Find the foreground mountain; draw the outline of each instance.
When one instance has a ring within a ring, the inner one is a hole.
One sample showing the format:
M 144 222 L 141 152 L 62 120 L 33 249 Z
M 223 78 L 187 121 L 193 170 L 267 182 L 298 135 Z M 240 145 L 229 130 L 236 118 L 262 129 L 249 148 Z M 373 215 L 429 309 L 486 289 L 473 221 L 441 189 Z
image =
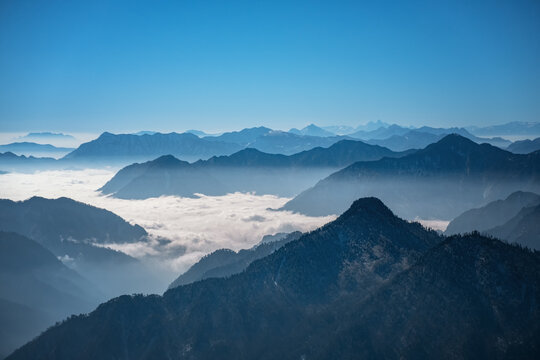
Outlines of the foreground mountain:
M 145 230 L 139 226 L 130 224 L 112 212 L 81 203 L 67 198 L 49 199 L 34 197 L 25 201 L 16 202 L 4 199 L 0 200 L 0 230 L 19 233 L 34 240 L 60 258 L 68 265 L 93 282 L 107 295 L 117 295 L 133 289 L 142 289 L 143 281 L 152 279 L 140 262 L 124 253 L 107 248 L 106 244 L 114 244 L 133 243 L 146 240 L 147 234 Z
M 11 355 L 10 359 L 86 359 L 105 358 L 126 359 L 159 358 L 233 359 L 318 358 L 507 358 L 533 359 L 538 350 L 540 310 L 537 300 L 540 295 L 540 254 L 478 236 L 454 237 L 444 241 L 435 233 L 396 217 L 377 199 L 368 198 L 357 201 L 338 219 L 289 243 L 265 258 L 255 261 L 243 272 L 225 279 L 208 279 L 169 290 L 162 296 L 123 296 L 102 305 L 90 315 L 72 318 L 46 332 Z
M 249 249 L 243 250 L 236 252 L 229 249 L 219 249 L 205 256 L 171 283 L 169 289 L 209 278 L 221 278 L 233 275 L 243 271 L 254 261 L 269 255 L 284 245 L 299 238 L 302 234 L 299 232 L 294 232 L 289 234 L 277 234 L 273 236 L 265 236 L 261 243 Z
M 130 161 L 142 159 L 145 160 L 164 155 L 171 154 L 180 157 L 191 159 L 207 158 L 216 155 L 223 155 L 230 154 L 243 148 L 236 144 L 222 142 L 220 141 L 209 141 L 192 134 L 186 133 L 179 134 L 175 133 L 164 134 L 160 133 L 140 135 L 126 134 L 119 134 L 117 135 L 105 132 L 96 139 L 80 145 L 77 149 L 65 156 L 64 159 L 82 161 L 115 161 L 119 160 Z
M 66 267 L 49 251 L 37 243 L 19 234 L 0 231 L 0 324 L 0 358 L 6 356 L 18 347 L 30 340 L 48 327 L 70 315 L 90 311 L 103 299 L 93 286 L 74 271 Z
M 461 233 L 468 233 L 474 231 L 483 232 L 498 226 L 502 225 L 514 217 L 524 208 L 540 204 L 540 195 L 528 192 L 516 191 L 503 200 L 497 200 L 490 203 L 483 207 L 469 210 L 458 216 L 448 224 L 445 234 L 450 235 Z M 538 236 L 540 236 L 540 227 Z
M 344 314 L 336 311 L 331 314 L 339 316 L 334 326 L 308 340 L 303 352 L 307 358 L 329 358 L 352 359 L 364 358 L 407 359 L 535 359 L 540 349 L 540 307 L 537 301 L 540 291 L 540 252 L 533 253 L 516 246 L 511 246 L 494 239 L 485 238 L 477 234 L 463 237 L 455 236 L 448 239 L 425 254 L 414 266 L 399 275 L 362 301 L 352 300 L 353 310 Z
M 486 144 L 479 145 L 459 135 L 448 135 L 440 141 L 412 154 L 399 158 L 386 158 L 376 161 L 355 163 L 327 177 L 286 204 L 284 209 L 315 216 L 340 213 L 349 206 L 351 199 L 363 196 L 377 196 L 384 200 L 401 216 L 411 219 L 418 217 L 425 219 L 452 219 L 461 213 L 471 208 L 482 206 L 491 201 L 505 197 L 517 190 L 540 192 L 540 152 L 524 155 L 514 154 Z
M 113 194 L 116 198 L 139 199 L 164 195 L 193 196 L 198 193 L 209 195 L 220 195 L 238 191 L 291 196 L 312 185 L 316 180 L 329 174 L 336 170 L 359 160 L 375 160 L 385 157 L 400 157 L 408 152 L 394 152 L 382 147 L 366 144 L 359 141 L 343 140 L 327 148 L 316 148 L 289 156 L 264 153 L 255 149 L 245 149 L 229 156 L 213 157 L 205 161 L 200 161 L 190 164 L 179 160 L 171 156 L 164 156 L 152 161 L 141 164 L 134 164 L 122 169 L 99 190 L 106 194 Z
M 517 141 L 513 143 L 507 147 L 507 150 L 518 154 L 526 154 L 540 150 L 540 137 L 533 140 L 528 140 Z
M 537 203 L 536 205 L 525 207 L 517 214 L 506 222 L 485 232 L 491 235 L 500 238 L 512 243 L 516 243 L 532 249 L 540 250 L 540 203 Z

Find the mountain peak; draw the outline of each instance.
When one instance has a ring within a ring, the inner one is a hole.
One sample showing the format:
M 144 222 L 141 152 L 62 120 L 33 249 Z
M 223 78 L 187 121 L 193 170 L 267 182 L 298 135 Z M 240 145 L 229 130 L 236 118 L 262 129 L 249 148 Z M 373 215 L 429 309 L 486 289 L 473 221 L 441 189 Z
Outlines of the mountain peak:
M 452 145 L 469 146 L 475 146 L 473 147 L 479 146 L 479 145 L 475 143 L 475 142 L 467 138 L 456 133 L 452 133 L 445 136 L 435 144 Z
M 367 215 L 370 217 L 374 216 L 379 217 L 395 217 L 392 211 L 379 199 L 375 197 L 367 197 L 358 199 L 350 206 L 348 210 L 343 213 L 339 218 L 347 218 L 352 217 L 363 216 Z
M 180 160 L 174 156 L 169 154 L 170 155 L 163 155 L 152 161 L 151 160 L 152 164 L 162 166 L 174 166 L 184 164 L 188 164 L 187 162 Z

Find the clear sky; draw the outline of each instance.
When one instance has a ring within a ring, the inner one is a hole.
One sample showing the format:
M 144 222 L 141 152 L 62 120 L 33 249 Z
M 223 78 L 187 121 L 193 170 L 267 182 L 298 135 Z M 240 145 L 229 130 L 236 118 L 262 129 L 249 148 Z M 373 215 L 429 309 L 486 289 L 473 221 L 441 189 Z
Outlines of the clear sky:
M 261 125 L 284 129 L 315 123 L 321 125 L 343 124 L 353 125 L 379 119 L 390 123 L 442 126 L 485 125 L 510 121 L 540 121 L 540 0 L 440 1 L 179 1 L 54 1 L 1 0 L 0 5 L 0 131 L 109 131 L 158 130 L 163 131 L 192 129 L 222 130 Z

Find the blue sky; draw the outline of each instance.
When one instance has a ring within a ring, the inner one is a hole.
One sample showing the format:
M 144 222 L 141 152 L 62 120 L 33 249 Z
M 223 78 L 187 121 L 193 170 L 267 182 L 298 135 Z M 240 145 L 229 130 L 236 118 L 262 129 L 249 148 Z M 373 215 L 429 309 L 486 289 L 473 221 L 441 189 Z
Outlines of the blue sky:
M 322 125 L 340 124 L 355 125 L 376 119 L 406 125 L 457 126 L 540 120 L 540 1 L 323 1 L 31 1 L 5 0 L 0 2 L 0 131 L 131 131 L 144 129 L 165 131 L 190 129 L 223 130 L 260 125 L 285 129 L 302 126 L 313 122 Z

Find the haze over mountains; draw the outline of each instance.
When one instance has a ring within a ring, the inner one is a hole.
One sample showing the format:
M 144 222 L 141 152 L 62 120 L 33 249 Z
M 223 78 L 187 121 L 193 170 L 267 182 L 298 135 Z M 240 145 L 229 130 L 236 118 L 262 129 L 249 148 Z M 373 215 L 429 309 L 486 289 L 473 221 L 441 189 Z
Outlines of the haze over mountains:
M 0 152 L 11 152 L 17 155 L 36 156 L 41 156 L 59 158 L 74 150 L 73 148 L 58 147 L 48 144 L 40 144 L 29 142 L 17 142 L 9 144 L 0 145 Z
M 281 233 L 264 236 L 260 243 L 249 249 L 244 249 L 237 252 L 229 249 L 219 249 L 205 256 L 176 279 L 170 284 L 169 289 L 209 278 L 221 278 L 240 273 L 244 270 L 254 261 L 267 256 L 286 244 L 299 238 L 303 234 L 297 231 L 289 234 Z
M 540 195 L 529 192 L 518 191 L 511 194 L 506 198 L 501 200 L 496 200 L 482 207 L 469 210 L 458 216 L 450 222 L 445 232 L 446 234 L 450 235 L 475 231 L 483 232 L 500 225 L 504 224 L 518 214 L 523 208 L 533 206 L 540 204 Z
M 512 152 L 521 154 L 525 154 L 533 152 L 540 150 L 540 137 L 533 140 L 525 140 L 517 141 L 508 146 L 507 150 L 511 151 Z
M 36 196 L 24 201 L 0 200 L 0 243 L 6 250 L 1 274 L 0 319 L 14 331 L 1 333 L 0 354 L 6 355 L 58 320 L 95 309 L 98 303 L 124 294 L 167 291 L 161 296 L 121 296 L 99 306 L 92 314 L 75 316 L 49 330 L 14 353 L 11 358 L 174 358 L 346 358 L 453 357 L 530 357 L 538 351 L 538 322 L 539 256 L 527 249 L 540 249 L 540 154 L 534 147 L 536 140 L 513 142 L 498 137 L 484 138 L 476 128 L 405 127 L 378 122 L 355 128 L 308 126 L 286 132 L 260 127 L 212 135 L 199 131 L 164 134 L 148 130 L 132 134 L 105 133 L 58 159 L 0 153 L 0 176 L 18 179 L 16 172 L 26 171 L 21 186 L 32 176 L 66 176 L 65 183 L 81 181 L 82 172 L 59 171 L 97 166 L 103 174 L 85 199 L 99 199 L 98 204 L 115 204 L 114 211 L 136 207 L 138 212 L 152 211 L 160 217 L 120 217 L 109 211 L 63 197 L 54 200 Z M 336 221 L 302 235 L 294 216 L 318 225 L 335 218 L 317 216 L 343 213 Z M 410 220 L 450 221 L 445 237 Z M 181 259 L 187 272 L 169 271 L 165 277 L 156 263 Z M 201 233 L 208 222 L 219 224 L 219 248 Z M 56 150 L 46 145 L 22 143 L 5 145 L 4 150 L 19 148 Z M 253 198 L 265 199 L 265 213 L 252 214 Z M 239 208 L 221 215 L 230 200 Z M 266 233 L 293 232 L 264 237 L 259 244 L 262 228 Z M 33 194 L 48 183 L 41 181 L 28 194 Z M 510 128 L 535 128 L 530 124 L 513 124 Z M 129 164 L 112 176 L 114 166 Z M 186 222 L 201 221 L 199 230 Z M 242 196 L 252 197 L 244 202 L 233 200 Z M 374 196 L 384 201 L 402 220 Z M 173 237 L 182 231 L 181 241 Z M 236 233 L 239 239 L 227 240 Z
M 375 195 L 387 202 L 401 216 L 411 219 L 418 217 L 425 219 L 451 219 L 466 210 L 506 196 L 517 190 L 523 190 L 536 192 L 540 191 L 540 153 L 534 153 L 523 155 L 514 154 L 486 144 L 479 145 L 458 135 L 448 135 L 438 142 L 412 154 L 399 158 L 386 158 L 370 162 L 357 162 L 331 175 L 297 196 L 285 205 L 284 209 L 311 215 L 339 213 L 348 207 L 352 199 L 367 195 Z
M 144 229 L 137 225 L 131 225 L 118 216 L 106 210 L 97 208 L 65 198 L 53 199 L 34 197 L 25 201 L 17 202 L 4 199 L 0 200 L 0 231 L 13 232 L 23 235 L 37 242 L 96 285 L 105 296 L 111 297 L 136 289 L 142 290 L 146 286 L 143 281 L 152 281 L 152 276 L 139 261 L 121 252 L 106 248 L 106 244 L 136 242 L 145 239 L 148 235 Z
M 57 162 L 44 159 L 33 160 L 31 166 L 24 158 L 14 159 L 0 158 L 0 168 L 10 171 L 23 171 L 70 168 L 114 166 L 124 166 L 130 163 L 151 160 L 163 155 L 172 155 L 180 159 L 191 162 L 216 156 L 229 155 L 245 148 L 254 148 L 266 153 L 290 155 L 318 147 L 328 147 L 344 139 L 361 140 L 370 144 L 382 146 L 394 151 L 403 151 L 422 148 L 441 139 L 446 135 L 456 133 L 479 143 L 487 143 L 521 153 L 530 152 L 536 148 L 533 143 L 526 142 L 510 147 L 513 143 L 500 137 L 478 137 L 478 132 L 489 133 L 490 130 L 472 127 L 464 128 L 407 127 L 376 121 L 359 127 L 335 126 L 321 127 L 311 124 L 301 129 L 293 128 L 286 132 L 263 127 L 256 127 L 213 135 L 197 130 L 190 130 L 183 133 L 161 133 L 154 131 L 141 131 L 130 134 L 112 134 L 107 131 L 95 139 L 82 144 L 71 152 L 69 147 L 65 147 L 66 141 L 73 145 L 75 139 L 69 135 L 53 133 L 32 133 L 16 139 L 34 140 L 34 143 L 10 143 L 0 146 L 6 152 L 10 151 L 18 155 L 41 157 L 63 158 Z M 517 122 L 499 126 L 498 132 L 509 135 L 512 128 L 516 131 L 518 137 L 535 133 L 538 124 Z M 52 144 L 58 144 L 59 140 L 63 146 L 54 148 Z M 50 144 L 43 143 L 50 139 Z
M 289 156 L 278 154 L 267 154 L 255 149 L 245 149 L 229 156 L 213 157 L 205 161 L 200 161 L 190 164 L 167 155 L 149 162 L 131 165 L 121 170 L 106 184 L 100 190 L 106 194 L 112 194 L 117 197 L 131 199 L 153 197 L 165 195 L 193 196 L 197 193 L 209 195 L 221 195 L 235 191 L 291 196 L 312 185 L 314 181 L 356 161 L 363 160 L 377 160 L 383 157 L 400 157 L 409 152 L 398 153 L 378 146 L 369 145 L 359 141 L 343 140 L 327 148 L 316 148 Z
M 158 133 L 150 135 L 146 134 L 142 135 L 123 134 L 117 135 L 105 132 L 95 140 L 84 144 L 66 156 L 65 159 L 93 160 L 93 161 L 110 159 L 117 160 L 124 158 L 138 159 L 141 158 L 150 158 L 167 154 L 190 157 L 194 158 L 207 157 L 217 154 L 229 154 L 237 151 L 241 149 L 239 145 L 217 141 L 208 141 L 200 138 L 195 135 L 186 133 L 180 134 L 176 133 L 164 134 Z
M 124 296 L 105 303 L 90 314 L 71 318 L 49 330 L 11 355 L 8 359 L 65 358 L 93 359 L 107 356 L 117 358 L 165 358 L 176 354 L 184 358 L 212 359 L 265 358 L 326 358 L 337 355 L 341 358 L 412 357 L 420 353 L 429 358 L 450 358 L 457 353 L 466 358 L 533 358 L 539 349 L 540 309 L 536 300 L 540 294 L 540 254 L 476 234 L 445 239 L 417 224 L 399 219 L 376 198 L 358 199 L 338 220 L 285 245 L 270 255 L 253 263 L 243 272 L 225 279 L 209 279 L 171 289 L 162 296 Z
M 37 243 L 19 234 L 0 231 L 0 324 L 0 358 L 6 356 L 18 347 L 22 345 L 59 320 L 72 314 L 91 311 L 100 300 L 104 300 L 103 295 L 89 282 L 73 270 L 68 268 L 49 251 Z

